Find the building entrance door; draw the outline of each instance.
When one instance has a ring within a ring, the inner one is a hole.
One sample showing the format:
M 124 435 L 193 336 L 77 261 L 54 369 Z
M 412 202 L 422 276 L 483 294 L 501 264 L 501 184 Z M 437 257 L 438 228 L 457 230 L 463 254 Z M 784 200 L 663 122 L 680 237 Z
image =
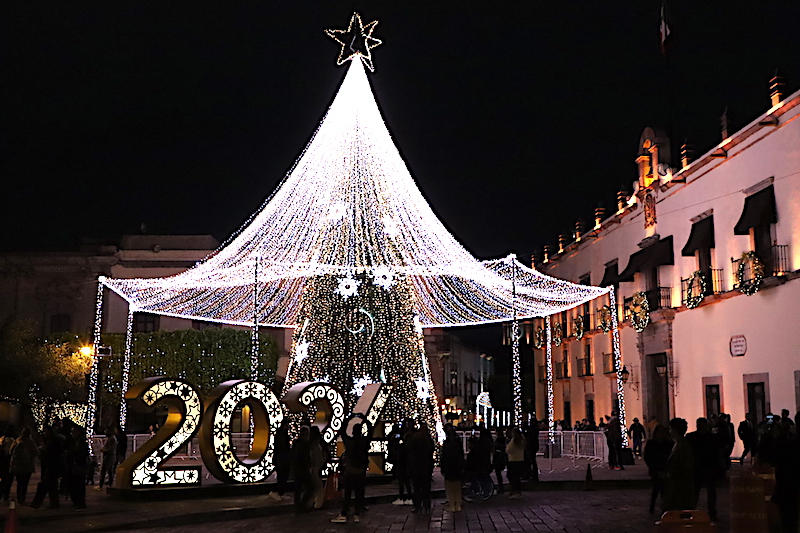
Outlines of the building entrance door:
M 752 382 L 747 384 L 747 392 L 748 412 L 750 413 L 753 424 L 757 425 L 765 419 L 766 413 L 766 403 L 764 382 Z
M 670 416 L 669 406 L 670 404 L 668 378 L 667 376 L 668 364 L 666 353 L 650 354 L 646 357 L 648 370 L 648 418 L 655 416 L 659 423 L 668 427 Z

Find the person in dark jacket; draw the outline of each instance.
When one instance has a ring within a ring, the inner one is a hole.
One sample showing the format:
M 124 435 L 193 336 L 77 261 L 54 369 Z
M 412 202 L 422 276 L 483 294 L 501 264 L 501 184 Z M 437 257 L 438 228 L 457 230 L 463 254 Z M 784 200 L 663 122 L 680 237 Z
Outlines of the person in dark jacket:
M 405 444 L 409 435 L 409 431 L 413 428 L 413 420 L 408 419 L 401 424 L 394 424 L 388 444 L 388 448 L 389 460 L 392 464 L 392 470 L 393 476 L 398 480 L 399 493 L 398 498 L 392 502 L 395 505 L 412 505 L 412 501 L 411 497 L 413 493 L 410 480 L 407 474 L 405 451 Z
M 41 465 L 41 480 L 38 485 L 34 498 L 30 505 L 33 508 L 38 509 L 43 502 L 45 496 L 49 496 L 50 508 L 52 509 L 59 508 L 58 481 L 64 472 L 64 451 L 61 440 L 56 434 L 52 427 L 47 426 L 44 430 L 43 435 L 44 440 L 39 453 Z
M 633 453 L 640 458 L 642 454 L 642 446 L 645 435 L 645 427 L 640 423 L 638 418 L 634 418 L 628 432 L 629 436 L 632 438 L 633 444 Z
M 493 449 L 492 466 L 496 476 L 499 493 L 505 492 L 504 491 L 502 472 L 506 468 L 507 462 L 506 446 L 507 442 L 502 429 L 498 429 L 493 444 Z
M 738 437 L 742 440 L 744 447 L 743 453 L 740 459 L 740 463 L 742 463 L 749 452 L 753 458 L 757 455 L 758 440 L 756 428 L 751 418 L 750 413 L 746 413 L 745 420 L 741 421 L 737 429 Z
M 539 471 L 537 461 L 537 456 L 539 449 L 539 435 L 540 429 L 538 420 L 533 418 L 530 423 L 524 434 L 524 436 L 526 443 L 526 461 L 528 464 L 526 469 L 529 474 L 529 478 L 534 481 L 539 481 Z
M 354 522 L 359 524 L 361 511 L 365 510 L 364 499 L 366 471 L 368 467 L 369 455 L 369 444 L 371 432 L 371 428 L 368 422 L 354 424 L 352 431 L 352 436 L 348 436 L 345 431 L 342 435 L 345 446 L 345 452 L 341 463 L 344 476 L 345 493 L 342 509 L 339 515 L 330 521 L 334 523 L 346 523 L 352 496 L 355 495 L 354 510 Z
M 622 434 L 623 429 L 618 418 L 618 413 L 615 409 L 610 417 L 608 417 L 608 422 L 605 429 L 608 448 L 608 461 L 610 469 L 621 470 L 625 469 L 621 462 Z
M 86 440 L 85 431 L 81 426 L 73 425 L 71 432 L 72 438 L 65 454 L 65 477 L 68 479 L 66 484 L 73 507 L 77 510 L 81 510 L 86 509 L 86 486 L 85 482 L 89 463 L 88 444 Z
M 694 461 L 694 500 L 695 504 L 691 509 L 697 506 L 701 487 L 705 487 L 707 492 L 708 513 L 713 522 L 717 519 L 716 496 L 716 486 L 718 477 L 722 474 L 721 454 L 721 443 L 719 438 L 711 433 L 711 428 L 707 419 L 702 417 L 696 420 L 696 426 L 697 430 L 686 435 L 686 440 L 690 445 Z
M 427 423 L 422 422 L 418 429 L 406 444 L 408 472 L 414 489 L 414 508 L 412 512 L 419 513 L 431 511 L 431 485 L 434 466 L 434 444 Z
M 446 438 L 442 449 L 440 466 L 442 474 L 445 480 L 445 485 L 447 501 L 446 511 L 455 512 L 461 511 L 462 491 L 463 476 L 465 463 L 462 443 L 452 424 L 448 424 L 444 426 Z
M 121 464 L 125 459 L 127 454 L 128 444 L 128 439 L 127 435 L 120 425 L 116 425 L 114 429 L 115 434 L 117 441 L 116 453 L 116 457 L 117 465 Z
M 294 501 L 295 513 L 298 514 L 308 510 L 311 501 L 314 495 L 313 481 L 311 475 L 310 430 L 308 426 L 302 426 L 291 450 L 292 462 L 292 468 L 294 475 Z
M 649 510 L 650 514 L 654 514 L 656 499 L 661 493 L 663 501 L 663 492 L 664 482 L 666 478 L 667 462 L 674 444 L 669 435 L 669 431 L 663 426 L 658 424 L 653 431 L 651 438 L 648 439 L 644 448 L 644 460 L 648 468 L 648 472 L 652 481 L 652 487 Z
M 674 444 L 667 461 L 667 467 L 662 502 L 663 511 L 693 509 L 695 505 L 694 476 L 694 461 L 691 447 L 684 437 L 689 426 L 684 418 L 674 418 L 669 423 L 671 436 Z
M 287 491 L 288 482 L 291 472 L 291 443 L 289 435 L 289 422 L 288 418 L 284 418 L 281 424 L 276 430 L 274 460 L 276 475 L 276 490 L 269 493 L 268 497 L 279 502 L 284 498 Z

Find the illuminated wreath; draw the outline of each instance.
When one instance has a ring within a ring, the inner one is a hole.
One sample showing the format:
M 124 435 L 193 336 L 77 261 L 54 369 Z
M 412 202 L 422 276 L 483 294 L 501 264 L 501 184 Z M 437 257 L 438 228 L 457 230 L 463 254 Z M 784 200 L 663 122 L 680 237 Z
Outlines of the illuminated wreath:
M 685 306 L 690 309 L 696 308 L 702 301 L 706 292 L 707 285 L 704 273 L 699 270 L 693 273 L 689 279 L 686 291 Z
M 582 316 L 579 315 L 575 317 L 573 323 L 574 327 L 573 329 L 575 337 L 579 340 L 583 338 L 585 331 L 584 322 Z
M 737 273 L 737 285 L 740 292 L 746 295 L 754 295 L 760 288 L 764 275 L 765 268 L 763 263 L 753 251 L 748 251 L 743 254 L 739 262 Z M 752 274 L 752 279 L 745 280 L 746 267 L 749 263 Z
M 604 305 L 598 309 L 599 321 L 599 327 L 604 333 L 608 333 L 612 327 L 612 323 L 611 310 L 609 305 Z
M 644 292 L 639 291 L 634 294 L 629 305 L 631 326 L 632 325 L 635 330 L 640 332 L 644 330 L 646 326 L 650 323 L 650 315 L 649 304 L 646 296 Z
M 540 326 L 538 326 L 535 331 L 534 336 L 534 346 L 536 349 L 540 349 L 544 346 L 545 340 L 545 334 L 544 329 Z
M 553 344 L 556 346 L 561 346 L 563 339 L 563 328 L 561 322 L 554 324 L 553 331 Z

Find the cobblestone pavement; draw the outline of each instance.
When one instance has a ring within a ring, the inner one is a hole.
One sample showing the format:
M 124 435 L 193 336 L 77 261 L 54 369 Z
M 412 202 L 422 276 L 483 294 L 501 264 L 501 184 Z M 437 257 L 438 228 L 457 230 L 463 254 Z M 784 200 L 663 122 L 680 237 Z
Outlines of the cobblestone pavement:
M 159 527 L 128 531 L 132 533 L 199 533 L 203 532 L 224 533 L 241 533 L 255 531 L 267 531 L 277 533 L 334 533 L 351 531 L 361 533 L 430 532 L 462 531 L 467 532 L 533 532 L 618 533 L 659 531 L 653 526 L 656 519 L 647 512 L 649 489 L 622 489 L 588 492 L 574 491 L 524 492 L 521 500 L 510 500 L 504 495 L 498 495 L 485 502 L 464 504 L 464 511 L 457 513 L 444 512 L 443 500 L 434 500 L 434 509 L 429 515 L 414 515 L 409 508 L 384 503 L 371 505 L 359 524 L 354 524 L 351 516 L 348 524 L 331 524 L 329 520 L 339 513 L 331 509 L 299 515 L 288 513 L 266 517 L 232 520 L 174 527 Z M 726 491 L 720 491 L 719 508 L 722 516 L 718 526 L 718 532 L 728 531 L 729 497 Z

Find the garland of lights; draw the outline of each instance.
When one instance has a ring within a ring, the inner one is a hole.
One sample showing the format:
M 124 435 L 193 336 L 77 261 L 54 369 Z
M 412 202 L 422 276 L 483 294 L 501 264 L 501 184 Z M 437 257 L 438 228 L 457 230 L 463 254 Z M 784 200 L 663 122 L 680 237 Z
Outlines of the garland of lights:
M 631 326 L 639 333 L 644 330 L 650 322 L 650 313 L 649 304 L 645 292 L 637 291 L 632 297 L 631 302 L 629 305 Z M 614 315 L 612 312 L 612 322 Z
M 687 308 L 692 309 L 698 307 L 704 298 L 706 292 L 707 286 L 704 273 L 698 269 L 690 277 L 686 291 L 686 295 L 685 304 Z
M 512 278 L 512 291 L 513 295 L 512 304 L 512 313 L 513 317 L 512 324 L 512 383 L 513 399 L 514 423 L 516 427 L 521 428 L 523 420 L 522 405 L 522 378 L 521 361 L 519 347 L 520 333 L 519 322 L 516 315 L 516 269 L 514 269 L 514 274 Z
M 545 339 L 545 335 L 544 330 L 541 326 L 537 326 L 534 335 L 534 347 L 537 349 L 541 349 L 544 345 Z
M 604 333 L 608 333 L 612 329 L 611 310 L 608 305 L 604 305 L 598 309 L 599 321 L 599 327 Z
M 581 315 L 577 315 L 573 321 L 574 327 L 574 334 L 577 340 L 581 340 L 584 336 L 585 330 L 583 317 Z
M 553 328 L 553 344 L 557 347 L 561 346 L 563 339 L 563 327 L 561 322 L 556 322 Z
M 627 428 L 626 417 L 626 410 L 624 390 L 624 382 L 622 378 L 622 367 L 620 344 L 618 324 L 616 309 L 617 309 L 615 292 L 613 288 L 609 291 L 610 305 L 610 309 L 615 310 L 611 313 L 612 327 L 612 341 L 617 390 L 617 396 L 619 407 L 619 419 L 622 430 L 623 447 L 628 447 L 628 433 L 625 428 Z
M 553 383 L 554 379 L 552 353 L 551 322 L 549 316 L 545 317 L 546 343 L 546 384 L 547 394 L 548 416 L 548 433 L 549 441 L 552 445 L 555 441 L 554 397 Z
M 739 291 L 743 294 L 750 296 L 758 292 L 763 280 L 765 272 L 765 267 L 763 263 L 753 250 L 743 253 L 739 262 L 737 272 L 737 286 Z M 745 279 L 747 267 L 749 263 L 752 274 L 752 279 Z

